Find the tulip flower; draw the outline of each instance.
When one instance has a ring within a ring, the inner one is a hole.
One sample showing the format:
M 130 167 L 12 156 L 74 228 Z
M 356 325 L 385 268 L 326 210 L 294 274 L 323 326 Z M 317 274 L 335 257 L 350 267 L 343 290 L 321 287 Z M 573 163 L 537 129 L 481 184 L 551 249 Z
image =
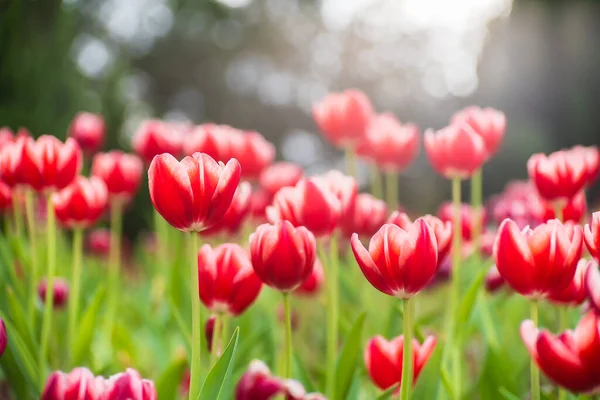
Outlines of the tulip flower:
M 106 380 L 104 392 L 102 399 L 117 399 L 140 400 L 157 400 L 157 394 L 155 386 L 151 380 L 143 379 L 137 371 L 129 368 L 126 371 L 112 376 Z
M 584 279 L 584 285 L 587 297 L 589 301 L 590 308 L 600 316 L 600 271 L 597 264 L 593 265 L 593 264 L 587 268 L 586 273 Z
M 250 201 L 249 210 L 251 217 L 254 222 L 266 222 L 266 209 L 270 204 L 272 200 L 271 196 L 262 188 L 258 188 L 251 193 Z
M 342 209 L 342 204 L 336 196 L 322 180 L 313 179 L 303 179 L 294 187 L 284 187 L 275 195 L 272 206 L 267 207 L 266 211 L 269 221 L 273 223 L 284 220 L 291 222 L 295 226 L 304 226 L 310 230 L 314 235 L 318 237 L 330 235 L 338 223 Z
M 89 232 L 86 237 L 85 243 L 85 247 L 87 251 L 93 255 L 101 257 L 108 257 L 110 250 L 110 231 L 106 229 L 102 228 L 98 228 Z
M 180 156 L 182 139 L 181 133 L 176 126 L 170 123 L 158 120 L 148 120 L 143 122 L 135 133 L 132 142 L 133 148 L 138 155 L 147 163 L 151 162 L 155 156 L 166 153 L 176 156 Z
M 600 149 L 595 146 L 583 147 L 585 146 L 575 146 L 569 150 L 577 156 L 575 157 L 581 157 L 583 158 L 586 170 L 586 187 L 592 186 L 598 177 L 600 170 Z
M 10 187 L 6 184 L 0 180 L 0 215 L 6 211 L 11 209 L 13 201 L 12 191 Z
M 252 192 L 251 185 L 247 182 L 242 182 L 237 188 L 233 198 L 231 204 L 221 219 L 212 227 L 202 231 L 202 235 L 207 235 L 226 232 L 231 235 L 238 232 L 250 210 L 250 203 Z
M 592 220 L 590 224 L 586 224 L 584 230 L 584 236 L 585 242 L 590 253 L 594 258 L 600 262 L 600 212 L 596 212 L 592 214 Z
M 475 212 L 471 206 L 463 203 L 460 207 L 461 230 L 462 238 L 466 241 L 472 240 L 476 221 Z M 453 222 L 455 215 L 454 205 L 450 202 L 444 202 L 439 209 L 437 215 L 440 220 L 444 222 Z M 484 225 L 487 221 L 487 215 L 483 212 L 482 219 Z
M 8 340 L 8 338 L 4 321 L 0 317 L 0 360 L 7 346 Z
M 96 176 L 103 180 L 106 185 L 109 195 L 109 201 L 112 203 L 116 202 L 125 203 L 131 200 L 137 191 L 139 187 L 143 170 L 143 164 L 140 158 L 134 155 L 124 153 L 120 151 L 109 151 L 111 152 L 97 154 L 93 159 L 91 172 L 92 176 Z
M 576 271 L 571 281 L 567 287 L 561 290 L 550 292 L 547 298 L 552 302 L 560 305 L 575 306 L 581 305 L 586 300 L 587 296 L 585 285 L 585 278 L 588 268 L 597 267 L 597 265 L 592 261 L 580 259 L 577 265 Z
M 548 155 L 539 153 L 532 155 L 528 161 L 527 166 L 529 176 L 541 197 L 548 201 L 557 202 L 565 202 L 571 199 L 582 190 L 587 182 L 587 172 L 586 165 L 583 158 L 577 154 L 567 151 L 558 151 Z
M 453 115 L 451 122 L 454 125 L 468 124 L 474 132 L 480 136 L 483 140 L 485 145 L 488 158 L 494 155 L 497 151 L 503 139 L 506 129 L 506 117 L 503 112 L 492 108 L 482 108 L 475 106 L 470 106 Z
M 93 400 L 114 399 L 114 397 L 107 397 L 104 395 L 105 385 L 105 380 L 101 377 L 94 377 L 91 371 L 86 368 L 79 367 L 74 369 L 69 373 L 65 373 L 61 371 L 56 371 L 51 374 L 46 382 L 41 396 L 41 400 Z
M 325 174 L 314 179 L 319 181 L 335 195 L 340 204 L 340 219 L 348 218 L 353 209 L 358 191 L 358 183 L 355 178 L 345 175 L 339 171 L 335 170 L 331 170 Z
M 228 152 L 227 133 L 231 128 L 220 125 L 212 124 L 204 124 L 194 127 L 193 129 L 183 142 L 183 151 L 184 155 L 190 156 L 196 152 L 205 153 L 217 161 L 227 162 L 226 156 Z
M 529 200 L 535 203 L 529 205 L 533 213 L 538 221 L 543 222 L 556 218 L 562 220 L 563 222 L 570 221 L 576 223 L 580 223 L 587 213 L 587 204 L 584 190 L 572 197 L 567 203 L 552 204 L 544 200 L 537 195 Z
M 60 278 L 55 278 L 53 283 L 53 287 L 52 304 L 55 309 L 62 309 L 66 304 L 68 300 L 69 296 L 69 285 L 66 279 Z M 47 299 L 47 280 L 43 279 L 39 284 L 37 290 L 38 296 L 41 302 L 45 303 Z
M 243 133 L 240 141 L 232 141 L 232 158 L 236 158 L 240 163 L 242 171 L 242 176 L 247 179 L 255 180 L 258 179 L 261 173 L 266 167 L 272 163 L 275 157 L 275 146 L 266 140 L 262 135 L 257 132 L 250 131 Z
M 208 155 L 196 152 L 193 156 L 187 156 L 180 163 L 170 154 L 163 154 L 155 157 L 151 164 L 148 172 L 150 195 L 154 207 L 167 222 L 176 228 L 184 232 L 201 231 L 211 227 L 218 223 L 230 206 L 240 178 L 241 169 L 239 163 L 235 160 L 231 160 L 225 165 L 219 164 Z
M 403 376 L 403 367 L 404 337 L 401 335 L 389 341 L 379 335 L 372 338 L 367 342 L 364 353 L 364 358 L 365 366 L 370 377 L 374 384 L 382 390 L 386 390 L 401 383 Z M 413 354 L 413 364 L 412 383 L 416 383 L 420 373 L 434 351 L 437 342 L 436 338 L 429 335 L 421 345 L 417 340 L 412 340 Z
M 87 112 L 80 112 L 73 119 L 69 128 L 69 136 L 73 137 L 85 154 L 93 154 L 101 148 L 104 142 L 106 128 L 104 118 L 100 115 Z
M 586 393 L 594 391 L 600 388 L 600 375 L 597 368 L 597 361 L 600 357 L 600 323 L 598 315 L 593 312 L 589 312 L 582 318 L 574 331 L 567 330 L 558 336 L 553 335 L 547 331 L 537 329 L 534 322 L 530 320 L 524 321 L 521 326 L 521 337 L 532 358 L 546 376 L 558 385 L 575 393 Z
M 386 222 L 387 214 L 387 207 L 385 202 L 376 198 L 373 195 L 366 193 L 357 194 L 354 206 L 349 214 L 340 221 L 341 227 L 345 237 L 350 237 L 354 232 L 361 236 L 373 236 L 381 226 Z
M 8 142 L 1 147 L 0 148 L 0 179 L 10 187 L 14 187 L 25 183 L 22 177 L 22 173 L 21 162 L 26 142 L 30 142 L 32 139 L 28 136 L 22 136 L 18 137 L 12 142 Z
M 311 296 L 316 294 L 319 290 L 323 284 L 325 278 L 323 266 L 320 260 L 316 258 L 312 271 L 308 278 L 294 291 L 295 294 L 302 295 Z
M 108 192 L 105 184 L 100 178 L 94 177 L 90 178 L 78 177 L 70 185 L 53 195 L 53 200 L 55 212 L 58 220 L 65 226 L 72 228 L 78 227 L 83 228 L 93 225 L 100 217 L 106 209 L 108 200 Z
M 261 186 L 270 196 L 274 196 L 282 187 L 294 187 L 302 178 L 304 173 L 301 167 L 295 164 L 287 162 L 278 162 L 264 168 L 261 173 L 259 178 L 259 182 Z
M 531 181 L 511 181 L 505 187 L 504 191 L 490 200 L 490 205 L 491 215 L 495 223 L 499 224 L 505 219 L 509 218 L 513 220 L 522 228 L 529 225 L 534 227 L 545 220 L 539 220 L 542 213 L 539 209 L 542 201 Z

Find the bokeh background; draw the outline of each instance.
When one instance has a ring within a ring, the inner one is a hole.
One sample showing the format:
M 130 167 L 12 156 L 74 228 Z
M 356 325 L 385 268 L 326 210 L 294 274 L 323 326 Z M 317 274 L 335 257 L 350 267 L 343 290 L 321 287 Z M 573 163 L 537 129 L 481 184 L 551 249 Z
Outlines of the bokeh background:
M 321 138 L 311 118 L 311 104 L 333 90 L 357 87 L 368 94 L 379 111 L 392 111 L 403 121 L 415 122 L 423 129 L 444 127 L 454 111 L 471 104 L 497 107 L 507 114 L 508 130 L 501 152 L 484 168 L 484 189 L 486 196 L 500 191 L 508 180 L 526 177 L 526 161 L 533 152 L 548 152 L 574 144 L 600 144 L 600 3 L 593 1 L 443 0 L 0 0 L 0 125 L 28 127 L 34 135 L 50 133 L 63 138 L 72 117 L 81 109 L 104 114 L 110 131 L 107 147 L 130 149 L 130 137 L 142 120 L 150 117 L 195 122 L 215 122 L 258 131 L 278 146 L 277 158 L 297 162 L 314 174 L 342 165 L 342 155 Z M 401 179 L 400 201 L 415 212 L 434 212 L 441 201 L 449 197 L 449 185 L 431 170 L 423 153 Z M 150 214 L 148 196 L 143 190 L 137 203 L 149 206 L 136 208 L 126 229 L 139 231 Z M 592 205 L 599 196 L 598 186 L 590 192 Z M 368 187 L 368 174 L 362 169 L 361 183 Z

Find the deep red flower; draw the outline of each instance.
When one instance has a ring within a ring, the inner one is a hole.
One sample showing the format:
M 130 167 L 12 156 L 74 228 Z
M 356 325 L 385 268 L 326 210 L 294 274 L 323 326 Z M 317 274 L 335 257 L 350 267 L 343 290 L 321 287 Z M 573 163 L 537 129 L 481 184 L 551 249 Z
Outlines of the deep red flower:
M 572 152 L 562 150 L 547 155 L 539 153 L 532 155 L 528 161 L 527 166 L 529 175 L 537 190 L 541 197 L 549 201 L 567 201 L 572 198 L 583 189 L 587 181 L 587 172 L 586 165 L 582 157 Z
M 346 237 L 350 237 L 354 232 L 361 236 L 373 236 L 386 221 L 387 215 L 387 206 L 385 202 L 367 193 L 357 194 L 354 206 L 349 214 L 340 221 L 341 227 Z
M 302 178 L 304 173 L 301 167 L 295 164 L 287 162 L 278 162 L 266 167 L 261 173 L 259 179 L 260 184 L 270 196 L 274 196 L 282 187 L 295 186 Z
M 574 306 L 581 305 L 586 300 L 587 296 L 585 284 L 585 278 L 588 268 L 597 267 L 595 262 L 582 259 L 577 263 L 577 268 L 572 280 L 566 288 L 562 290 L 550 292 L 548 296 L 549 300 L 555 303 Z
M 233 315 L 238 315 L 245 311 L 256 299 L 260 292 L 262 285 L 261 281 L 254 272 L 248 252 L 237 244 L 227 243 L 213 249 L 208 245 L 203 245 L 198 254 L 199 292 L 200 299 L 211 312 L 218 313 L 227 312 Z
M 570 224 L 564 225 L 557 220 L 552 220 L 540 225 L 533 230 L 525 228 L 522 232 L 513 220 L 505 220 L 500 226 L 494 247 L 494 254 L 497 268 L 499 272 L 509 285 L 520 294 L 533 298 L 546 297 L 549 293 L 563 290 L 570 284 L 577 269 L 577 262 L 581 259 L 583 236 L 581 227 Z
M 190 156 L 195 153 L 198 152 L 207 154 L 217 161 L 227 162 L 226 156 L 228 152 L 228 131 L 233 128 L 225 126 L 209 123 L 196 126 L 193 129 L 183 142 L 183 154 Z
M 11 209 L 13 200 L 11 187 L 1 181 L 0 182 L 0 214 L 10 209 Z
M 4 321 L 0 317 L 0 359 L 2 356 L 7 346 L 8 340 L 8 338 L 6 328 Z
M 176 125 L 168 122 L 157 120 L 147 120 L 142 123 L 134 135 L 132 142 L 134 151 L 147 163 L 151 162 L 155 156 L 165 153 L 178 157 L 181 152 L 182 134 Z
M 312 111 L 315 122 L 320 130 L 330 142 L 337 146 L 343 147 L 356 144 L 364 136 L 366 128 L 373 114 L 373 109 L 369 99 L 365 94 L 355 89 L 351 89 L 341 93 L 330 93 L 320 102 L 313 105 Z
M 488 155 L 484 140 L 467 124 L 451 125 L 436 132 L 430 129 L 425 132 L 424 139 L 424 146 L 429 160 L 435 170 L 440 174 L 450 179 L 455 178 L 459 178 L 464 179 L 468 178 L 483 165 Z
M 433 231 L 436 239 L 438 255 L 438 263 L 441 264 L 446 258 L 450 250 L 453 234 L 451 221 L 444 221 L 432 215 L 424 215 L 422 218 Z M 405 213 L 394 211 L 388 219 L 386 223 L 395 225 L 406 231 L 408 231 L 413 223 L 408 215 Z
M 151 380 L 143 379 L 136 370 L 129 368 L 125 372 L 119 373 L 108 378 L 105 382 L 106 386 L 101 400 L 118 400 L 122 399 L 133 400 L 157 400 L 157 394 L 155 386 Z
M 143 164 L 140 158 L 135 155 L 124 153 L 120 151 L 111 151 L 106 153 L 99 153 L 95 155 L 92 164 L 91 174 L 102 179 L 106 185 L 109 195 L 109 202 L 113 201 L 126 202 L 133 198 L 139 187 L 143 170 Z
M 342 209 L 341 203 L 336 196 L 322 180 L 312 178 L 302 180 L 294 187 L 284 187 L 275 195 L 272 206 L 268 206 L 266 211 L 268 220 L 273 223 L 284 220 L 291 222 L 295 226 L 306 226 L 316 237 L 330 235 L 338 223 Z
M 598 177 L 600 170 L 600 149 L 595 146 L 583 147 L 585 146 L 576 146 L 569 150 L 577 156 L 583 159 L 586 169 L 586 186 L 590 186 L 595 182 Z
M 585 242 L 590 253 L 594 258 L 600 262 L 600 211 L 592 214 L 592 220 L 590 224 L 586 224 L 584 230 L 584 236 Z
M 231 204 L 223 216 L 214 226 L 203 231 L 202 235 L 222 233 L 234 234 L 238 232 L 250 210 L 250 205 L 252 190 L 250 183 L 246 182 L 241 182 L 237 188 L 233 197 Z
M 423 289 L 433 277 L 437 268 L 438 260 L 438 252 L 435 234 L 432 229 L 423 219 L 419 218 L 405 230 L 393 224 L 386 224 L 371 238 L 368 251 L 361 243 L 356 233 L 352 235 L 351 244 L 354 255 L 366 279 L 378 290 L 388 295 L 400 298 L 408 298 L 413 296 Z
M 460 208 L 461 222 L 461 230 L 462 238 L 466 241 L 470 241 L 472 238 L 476 220 L 475 210 L 468 204 L 463 203 Z M 440 207 L 437 214 L 439 219 L 445 222 L 454 222 L 454 218 L 455 210 L 453 204 L 450 202 L 444 202 Z M 487 215 L 484 210 L 481 210 L 482 214 L 482 226 L 485 226 L 487 222 Z
M 58 192 L 53 194 L 53 201 L 56 215 L 58 220 L 64 225 L 70 228 L 80 227 L 85 229 L 96 223 L 106 209 L 108 201 L 108 193 L 105 183 L 98 177 L 87 178 L 79 176 L 70 185 Z
M 403 334 L 389 341 L 379 335 L 372 338 L 367 342 L 364 353 L 364 360 L 367 371 L 374 384 L 382 390 L 386 390 L 396 385 L 400 386 L 402 378 L 404 339 Z M 434 351 L 437 342 L 436 338 L 429 335 L 421 345 L 415 338 L 412 342 L 413 358 L 413 384 L 416 382 L 423 368 Z
M 597 390 L 600 386 L 600 373 L 597 366 L 600 358 L 600 323 L 598 315 L 593 312 L 588 312 L 580 321 L 574 332 L 570 330 L 556 336 L 545 330 L 539 330 L 531 320 L 524 321 L 521 325 L 521 337 L 533 359 L 546 376 L 560 386 L 565 388 L 574 393 L 585 393 Z
M 239 140 L 232 140 L 232 158 L 236 158 L 240 163 L 242 170 L 242 176 L 247 179 L 258 179 L 262 171 L 273 162 L 275 155 L 275 146 L 266 140 L 262 135 L 257 132 L 251 131 L 243 132 Z
M 25 137 L 20 160 L 18 175 L 20 182 L 25 184 L 37 191 L 50 191 L 59 190 L 65 187 L 73 181 L 81 169 L 82 163 L 82 155 L 78 144 L 74 139 L 68 138 L 65 143 L 61 142 L 58 138 L 50 135 L 42 135 L 35 141 L 29 137 Z
M 286 292 L 294 290 L 309 278 L 314 266 L 316 255 L 316 242 L 313 234 L 304 227 L 295 227 L 288 221 L 280 221 L 272 225 L 266 224 L 260 225 L 250 237 L 249 241 L 252 265 L 259 278 L 267 285 L 280 291 Z
M 101 377 L 94 377 L 91 371 L 86 368 L 78 367 L 67 373 L 60 371 L 56 371 L 51 374 L 47 380 L 41 396 L 41 400 L 112 400 L 115 398 L 108 398 L 103 396 L 105 385 L 105 380 Z
M 68 281 L 63 278 L 55 277 L 53 280 L 53 307 L 56 309 L 60 309 L 64 308 L 68 300 L 69 294 L 69 288 Z M 42 303 L 45 303 L 46 298 L 47 286 L 47 282 L 45 278 L 39 283 L 37 290 L 38 297 Z
M 504 113 L 493 108 L 482 108 L 475 106 L 470 106 L 453 115 L 450 123 L 459 125 L 465 123 L 469 125 L 484 141 L 487 153 L 487 158 L 493 156 L 497 151 L 503 139 L 506 129 L 506 117 Z
M 295 294 L 311 296 L 316 294 L 322 286 L 325 278 L 323 266 L 320 259 L 316 258 L 314 264 L 312 271 L 308 278 L 295 290 Z
M 206 154 L 196 153 L 192 156 L 187 156 L 180 162 L 169 154 L 163 154 L 154 158 L 148 171 L 150 196 L 155 209 L 173 226 L 182 231 L 201 231 L 215 225 L 223 216 L 230 206 L 240 178 L 241 169 L 239 163 L 234 159 L 230 160 L 226 165 L 220 164 Z
M 83 151 L 88 154 L 93 154 L 101 148 L 104 142 L 105 134 L 106 129 L 104 119 L 101 115 L 87 112 L 80 112 L 73 119 L 69 128 L 69 135 L 75 139 Z
M 86 237 L 86 241 L 85 247 L 91 254 L 102 257 L 107 257 L 110 252 L 110 230 L 103 228 L 98 228 L 89 232 Z
M 600 271 L 597 263 L 590 262 L 590 264 L 586 271 L 584 282 L 586 294 L 589 301 L 590 306 L 596 313 L 600 315 Z
M 25 144 L 31 140 L 29 136 L 21 135 L 16 138 L 13 142 L 9 142 L 0 147 L 0 179 L 10 186 L 11 188 L 24 183 L 21 172 L 21 162 Z
M 420 141 L 419 136 L 419 130 L 417 126 L 411 123 L 407 124 L 401 124 L 392 113 L 383 113 L 372 118 L 367 127 L 365 137 L 361 145 L 368 148 L 368 153 L 370 157 L 380 168 L 386 171 L 400 172 L 406 169 L 415 159 L 419 152 Z

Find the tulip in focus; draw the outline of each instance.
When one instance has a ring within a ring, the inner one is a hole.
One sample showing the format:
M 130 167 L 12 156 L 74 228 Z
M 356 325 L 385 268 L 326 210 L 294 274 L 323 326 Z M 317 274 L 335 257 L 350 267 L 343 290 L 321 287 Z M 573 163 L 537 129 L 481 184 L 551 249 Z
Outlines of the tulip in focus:
M 99 177 L 85 178 L 80 176 L 75 179 L 75 181 L 65 188 L 53 195 L 54 208 L 58 220 L 65 226 L 71 228 L 86 228 L 91 226 L 98 221 L 107 207 L 108 199 L 108 192 L 105 184 Z
M 354 206 L 349 214 L 340 221 L 341 227 L 346 237 L 350 237 L 354 232 L 361 236 L 373 236 L 381 226 L 386 222 L 387 214 L 387 206 L 385 202 L 367 193 L 361 193 L 356 196 Z
M 92 163 L 91 175 L 98 177 L 103 180 L 107 188 L 109 196 L 109 202 L 127 202 L 131 200 L 137 191 L 139 187 L 143 170 L 143 164 L 140 158 L 134 155 L 124 153 L 120 151 L 112 151 L 105 153 L 100 153 L 95 156 Z
M 558 151 L 548 155 L 539 153 L 532 155 L 528 161 L 527 166 L 529 176 L 541 197 L 548 201 L 557 202 L 555 201 L 565 202 L 571 199 L 582 190 L 587 182 L 587 171 L 585 163 L 582 157 L 569 151 Z
M 101 115 L 88 112 L 80 112 L 73 119 L 69 128 L 69 136 L 73 138 L 77 142 L 85 154 L 93 154 L 101 148 L 104 142 L 106 128 L 104 119 Z
M 304 173 L 301 167 L 295 164 L 287 162 L 278 162 L 266 167 L 261 173 L 259 179 L 260 184 L 270 196 L 274 196 L 281 188 L 290 186 L 291 187 L 295 186 L 302 178 Z
M 64 308 L 68 300 L 69 294 L 69 285 L 67 280 L 62 278 L 55 277 L 53 281 L 53 296 L 52 303 L 55 309 L 60 309 Z M 39 284 L 37 289 L 38 297 L 43 304 L 46 300 L 47 284 L 46 279 L 43 279 Z
M 504 113 L 491 107 L 486 108 L 482 108 L 474 106 L 470 106 L 453 115 L 450 123 L 458 125 L 465 124 L 470 126 L 474 132 L 478 134 L 484 141 L 487 153 L 487 158 L 493 156 L 497 151 L 503 139 L 506 129 L 506 117 Z
M 173 124 L 164 121 L 156 120 L 149 120 L 142 123 L 134 135 L 132 142 L 133 148 L 138 155 L 147 163 L 151 162 L 155 156 L 165 153 L 175 156 L 179 156 L 181 149 L 181 145 L 182 139 L 180 130 Z
M 294 293 L 299 295 L 310 296 L 315 295 L 320 289 L 323 285 L 324 279 L 325 279 L 323 266 L 320 260 L 316 257 L 313 269 L 311 273 L 307 279 L 296 289 Z
M 584 230 L 584 236 L 586 245 L 590 253 L 596 260 L 600 262 L 600 212 L 596 212 L 592 214 L 592 220 L 590 224 L 586 224 Z

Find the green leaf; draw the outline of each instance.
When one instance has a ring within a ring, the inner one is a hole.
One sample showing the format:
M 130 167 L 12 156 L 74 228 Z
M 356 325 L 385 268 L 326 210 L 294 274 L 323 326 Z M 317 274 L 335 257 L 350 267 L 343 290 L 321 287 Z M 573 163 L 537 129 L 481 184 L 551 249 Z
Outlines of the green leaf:
M 295 353 L 293 359 L 294 357 L 294 365 L 293 363 L 294 372 L 293 376 L 299 380 L 303 385 L 307 392 L 312 392 L 316 391 L 316 387 L 312 381 L 299 355 L 300 354 Z
M 19 333 L 30 354 L 36 354 L 39 349 L 39 346 L 34 338 L 33 332 L 26 319 L 26 314 L 12 289 L 8 288 L 7 290 L 9 309 L 11 320 L 15 326 L 16 329 Z
M 376 400 L 386 400 L 390 399 L 394 392 L 398 387 L 399 386 L 395 385 L 384 392 L 378 396 Z
M 85 357 L 90 354 L 90 349 L 93 337 L 93 335 L 97 328 L 96 323 L 98 314 L 104 298 L 105 292 L 106 292 L 104 287 L 100 286 L 97 290 L 82 318 L 80 323 L 78 336 L 75 343 L 73 358 L 74 365 L 79 365 L 83 362 Z
M 498 390 L 498 391 L 502 396 L 505 400 L 519 400 L 519 397 L 510 392 L 509 390 L 504 387 L 500 387 Z
M 440 372 L 441 372 L 442 383 L 448 394 L 451 399 L 455 399 L 455 395 L 453 387 L 450 378 L 446 369 L 442 368 Z
M 337 362 L 336 369 L 336 388 L 335 392 L 338 399 L 346 399 L 349 391 L 356 368 L 360 350 L 362 332 L 366 314 L 366 312 L 362 312 L 356 320 L 348 336 Z
M 237 327 L 229 343 L 221 356 L 209 372 L 203 384 L 199 394 L 196 400 L 219 400 L 224 394 L 224 390 L 229 389 L 229 381 L 235 357 L 235 351 L 237 347 L 239 335 L 239 327 Z
M 177 399 L 179 387 L 187 366 L 187 362 L 185 358 L 181 358 L 173 361 L 162 373 L 156 381 L 156 388 L 159 399 Z
M 3 315 L 0 314 L 0 316 L 5 323 L 8 339 L 7 348 L 10 349 L 11 353 L 14 357 L 14 362 L 18 367 L 22 375 L 28 383 L 29 387 L 39 391 L 38 369 L 35 359 L 28 349 L 24 341 L 21 337 L 15 325 Z
M 465 294 L 461 303 L 458 309 L 455 318 L 457 330 L 459 327 L 461 328 L 458 335 L 462 335 L 462 332 L 464 332 L 463 325 L 469 321 L 471 313 L 473 309 L 477 299 L 480 289 L 482 285 L 487 272 L 483 267 L 478 274 L 472 282 Z

